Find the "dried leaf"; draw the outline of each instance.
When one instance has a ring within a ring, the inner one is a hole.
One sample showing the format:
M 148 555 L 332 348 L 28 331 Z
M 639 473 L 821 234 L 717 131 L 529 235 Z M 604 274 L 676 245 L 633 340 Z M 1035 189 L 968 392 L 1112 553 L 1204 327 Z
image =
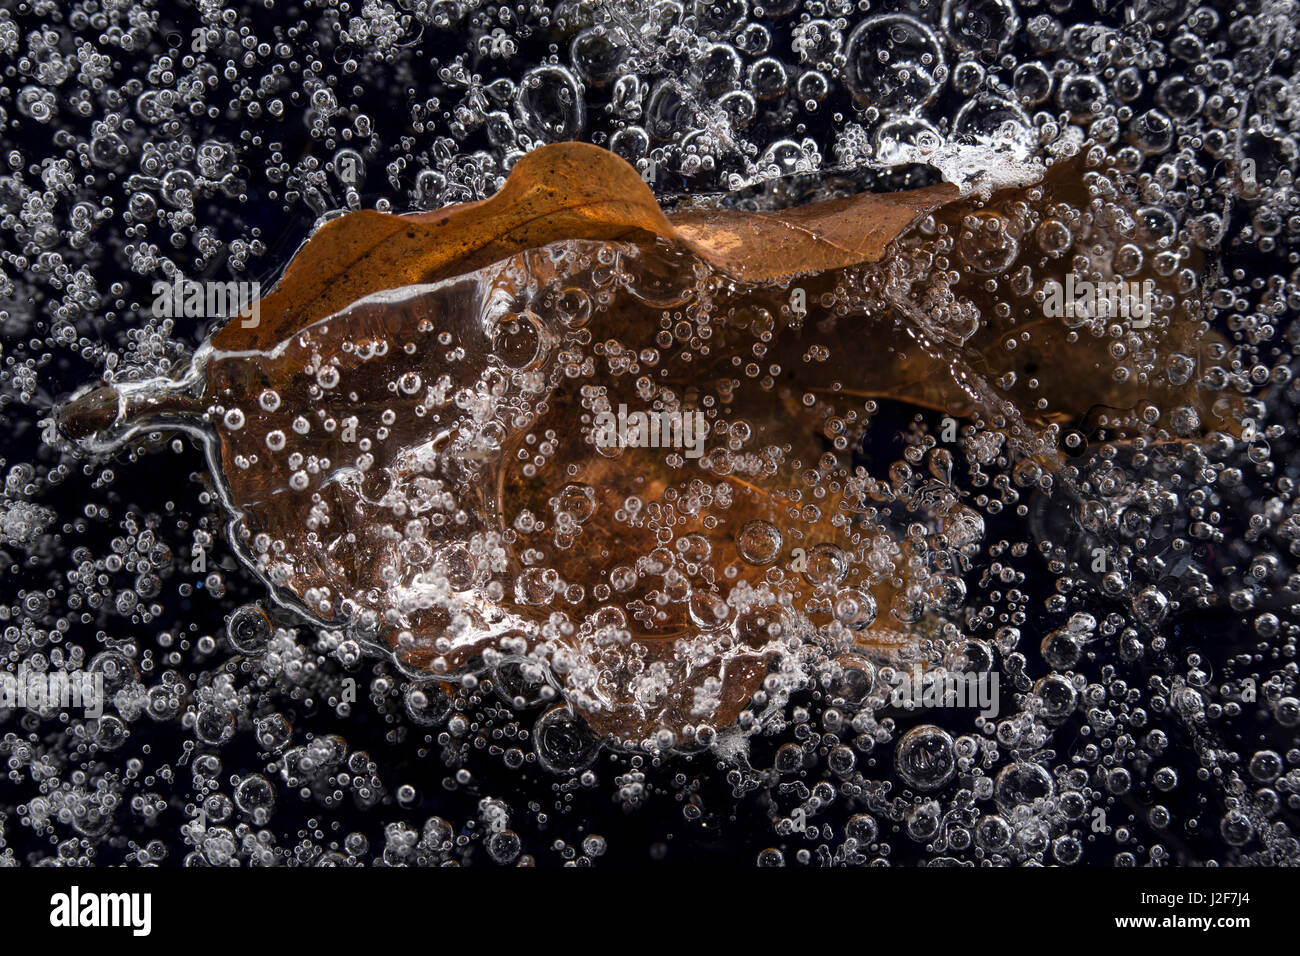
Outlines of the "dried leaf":
M 1231 415 L 1191 379 L 1181 382 L 1143 357 L 1214 345 L 1191 316 L 1196 297 L 1147 262 L 1133 275 L 1154 280 L 1169 303 L 1148 332 L 1078 329 L 1044 314 L 1035 292 L 1074 265 L 1069 248 L 1107 248 L 1128 237 L 1093 211 L 1080 166 L 1058 166 L 1040 186 L 957 202 L 952 186 L 832 200 L 774 214 L 701 209 L 666 218 L 631 166 L 594 147 L 566 143 L 528 154 L 492 200 L 416 217 L 353 212 L 323 226 L 297 255 L 250 330 L 233 321 L 199 354 L 191 380 L 92 391 L 63 412 L 64 428 L 75 434 L 165 424 L 206 414 L 213 471 L 233 518 L 230 539 L 246 562 L 303 615 L 390 648 L 412 672 L 455 673 L 489 647 L 547 655 L 576 705 L 601 733 L 637 740 L 659 728 L 730 722 L 754 693 L 770 658 L 797 627 L 838 649 L 864 650 L 916 639 L 961 596 L 947 570 L 901 557 L 922 546 L 957 568 L 982 537 L 982 521 L 941 477 L 890 484 L 852 473 L 846 455 L 865 431 L 862 398 L 886 398 L 999 420 L 1033 446 L 1043 424 L 1083 424 L 1100 406 L 1119 410 L 1107 432 L 1120 435 L 1146 403 L 1194 407 L 1204 429 L 1230 426 Z M 595 447 L 593 416 L 619 406 L 710 413 L 712 433 L 698 461 L 657 449 Z M 1034 244 L 1033 224 L 1066 207 L 1077 211 L 1071 246 L 1048 253 Z M 799 276 L 810 314 L 803 321 L 791 307 L 790 277 Z
M 655 236 L 683 244 L 717 268 L 746 281 L 769 281 L 797 274 L 814 273 L 878 259 L 890 241 L 919 216 L 956 197 L 957 189 L 947 184 L 896 194 L 865 194 L 815 203 L 776 215 L 730 210 L 690 211 L 668 220 L 634 168 L 613 153 L 582 142 L 547 145 L 520 158 L 501 190 L 490 199 L 423 214 L 399 216 L 370 211 L 351 212 L 324 224 L 298 252 L 275 289 L 260 304 L 259 326 L 249 329 L 240 322 L 229 323 L 212 338 L 215 349 L 235 351 L 267 349 L 296 331 L 372 293 L 461 275 L 525 250 L 568 239 L 619 241 Z

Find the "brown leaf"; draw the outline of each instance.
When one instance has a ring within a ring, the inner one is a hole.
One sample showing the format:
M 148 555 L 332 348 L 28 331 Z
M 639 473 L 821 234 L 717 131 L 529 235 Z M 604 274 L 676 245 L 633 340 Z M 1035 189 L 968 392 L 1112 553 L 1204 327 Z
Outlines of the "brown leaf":
M 878 259 L 890 241 L 920 215 L 957 196 L 957 188 L 944 184 L 899 194 L 865 194 L 811 204 L 776 215 L 722 209 L 685 212 L 669 221 L 634 168 L 613 153 L 581 142 L 546 145 L 520 158 L 501 190 L 490 199 L 429 213 L 399 216 L 366 210 L 346 214 L 324 224 L 298 252 L 274 290 L 260 302 L 259 326 L 250 329 L 231 321 L 212 338 L 215 349 L 236 351 L 266 349 L 311 323 L 332 314 L 373 292 L 425 283 L 469 272 L 524 250 L 567 239 L 618 241 L 654 236 L 683 244 L 719 269 L 746 281 L 769 281 L 793 275 L 819 272 Z
M 762 680 L 766 659 L 800 616 L 822 641 L 859 650 L 915 639 L 943 608 L 944 580 L 922 561 L 870 559 L 878 541 L 941 552 L 953 563 L 979 535 L 980 520 L 942 479 L 918 480 L 903 494 L 853 475 L 841 454 L 862 436 L 862 398 L 890 398 L 951 412 L 1009 418 L 1029 430 L 1051 423 L 1080 423 L 1099 407 L 1136 410 L 1144 402 L 1193 404 L 1206 428 L 1225 425 L 1212 394 L 1160 372 L 1124 379 L 1110 331 L 1086 335 L 1044 315 L 1033 290 L 1073 266 L 1069 252 L 1043 253 L 1026 223 L 1055 206 L 1078 211 L 1076 247 L 1116 242 L 1114 225 L 1096 217 L 1079 166 L 1057 166 L 1042 185 L 958 202 L 950 185 L 890 195 L 864 194 L 771 214 L 715 209 L 665 217 L 634 169 L 596 147 L 563 143 L 524 156 L 501 192 L 487 201 L 414 217 L 355 212 L 325 224 L 296 256 L 250 330 L 232 321 L 199 356 L 197 384 L 97 390 L 63 412 L 64 427 L 81 433 L 208 412 L 211 452 L 237 549 L 284 601 L 323 626 L 347 627 L 389 648 L 411 670 L 452 674 L 486 649 L 526 633 L 565 677 L 573 701 L 603 733 L 635 739 L 660 727 L 732 720 Z M 590 434 L 598 405 L 710 410 L 719 429 L 698 464 L 656 449 L 596 450 Z M 1212 345 L 1190 314 L 1196 298 L 1147 266 L 1172 304 L 1154 328 L 1128 343 L 1155 351 Z M 758 521 L 772 534 L 771 558 L 746 557 L 740 537 Z M 984 237 L 1020 229 L 1015 249 L 992 269 Z M 844 596 L 876 605 L 878 619 L 840 626 Z M 800 275 L 810 315 L 796 322 L 786 280 Z M 708 602 L 744 586 L 744 600 L 711 623 Z M 864 500 L 889 501 L 895 514 L 863 518 Z M 851 306 L 823 309 L 846 285 L 857 290 Z M 842 269 L 880 263 L 846 284 Z M 718 297 L 702 310 L 697 277 Z M 805 568 L 791 562 L 797 548 L 817 562 Z M 731 278 L 715 282 L 704 262 Z M 1030 281 L 1010 282 L 1023 265 Z

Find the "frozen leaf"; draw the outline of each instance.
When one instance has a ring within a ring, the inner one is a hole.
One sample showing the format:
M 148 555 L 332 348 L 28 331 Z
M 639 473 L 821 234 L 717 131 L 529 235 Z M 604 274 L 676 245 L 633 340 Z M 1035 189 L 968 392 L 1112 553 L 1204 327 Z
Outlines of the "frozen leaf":
M 492 198 L 429 213 L 400 216 L 366 210 L 345 214 L 324 224 L 299 251 L 272 293 L 260 303 L 260 324 L 252 330 L 234 321 L 214 335 L 213 346 L 225 350 L 262 349 L 372 293 L 464 274 L 524 250 L 570 239 L 613 241 L 656 237 L 679 242 L 725 273 L 747 281 L 766 281 L 878 260 L 887 244 L 916 218 L 956 196 L 956 187 L 942 185 L 896 194 L 865 194 L 811 204 L 775 215 L 720 209 L 687 211 L 669 221 L 640 175 L 619 156 L 585 143 L 561 143 L 538 149 L 519 159 L 502 189 Z
M 236 320 L 215 334 L 186 380 L 100 388 L 76 399 L 61 415 L 65 432 L 97 442 L 199 418 L 237 550 L 288 605 L 323 625 L 348 628 L 419 673 L 457 673 L 487 650 L 539 656 L 561 675 L 570 699 L 601 733 L 638 740 L 658 730 L 735 720 L 773 660 L 805 640 L 864 653 L 923 638 L 960 609 L 959 570 L 982 538 L 984 523 L 943 476 L 867 476 L 851 459 L 871 423 L 862 399 L 891 399 L 987 420 L 1010 435 L 1017 451 L 1057 465 L 1063 458 L 1047 425 L 1092 427 L 1101 408 L 1108 437 L 1152 426 L 1149 408 L 1193 407 L 1196 437 L 1231 420 L 1194 373 L 1160 366 L 1172 348 L 1195 357 L 1217 345 L 1197 315 L 1196 263 L 1155 264 L 1115 208 L 1092 199 L 1081 163 L 1058 165 L 1038 186 L 958 200 L 952 186 L 834 199 L 774 214 L 700 208 L 666 218 L 632 167 L 594 147 L 565 143 L 528 154 L 492 200 L 411 217 L 355 212 L 325 224 L 296 256 L 250 330 Z M 1043 290 L 1086 262 L 1122 265 L 1126 281 L 1151 281 L 1160 304 L 1146 326 L 1045 313 Z M 677 417 L 677 443 L 601 442 L 599 428 L 623 409 Z

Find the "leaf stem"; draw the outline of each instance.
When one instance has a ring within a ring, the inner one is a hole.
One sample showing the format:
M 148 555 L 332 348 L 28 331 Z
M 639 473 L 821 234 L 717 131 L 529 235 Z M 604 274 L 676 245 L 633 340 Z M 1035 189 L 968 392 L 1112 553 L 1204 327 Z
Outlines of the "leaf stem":
M 154 426 L 165 427 L 200 419 L 206 411 L 207 403 L 193 381 L 164 378 L 159 377 L 141 382 L 98 385 L 72 398 L 56 411 L 56 420 L 61 433 L 73 441 L 109 442 L 129 428 Z

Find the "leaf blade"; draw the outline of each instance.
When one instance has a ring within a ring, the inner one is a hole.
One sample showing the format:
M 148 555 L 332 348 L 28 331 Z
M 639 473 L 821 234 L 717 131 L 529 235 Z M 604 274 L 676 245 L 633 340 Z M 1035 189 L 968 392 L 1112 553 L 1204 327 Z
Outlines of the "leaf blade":
M 211 344 L 220 351 L 263 350 L 373 292 L 435 281 L 475 270 L 525 250 L 564 240 L 623 241 L 656 237 L 685 246 L 718 269 L 746 282 L 763 282 L 878 260 L 890 242 L 921 216 L 956 198 L 958 189 L 946 184 L 889 195 L 870 193 L 813 203 L 772 215 L 725 209 L 692 210 L 667 218 L 634 168 L 613 153 L 581 142 L 546 145 L 520 159 L 502 189 L 489 199 L 433 212 L 399 216 L 366 210 L 348 213 L 326 223 L 300 248 L 273 291 L 261 300 L 255 328 L 233 320 L 215 334 Z

